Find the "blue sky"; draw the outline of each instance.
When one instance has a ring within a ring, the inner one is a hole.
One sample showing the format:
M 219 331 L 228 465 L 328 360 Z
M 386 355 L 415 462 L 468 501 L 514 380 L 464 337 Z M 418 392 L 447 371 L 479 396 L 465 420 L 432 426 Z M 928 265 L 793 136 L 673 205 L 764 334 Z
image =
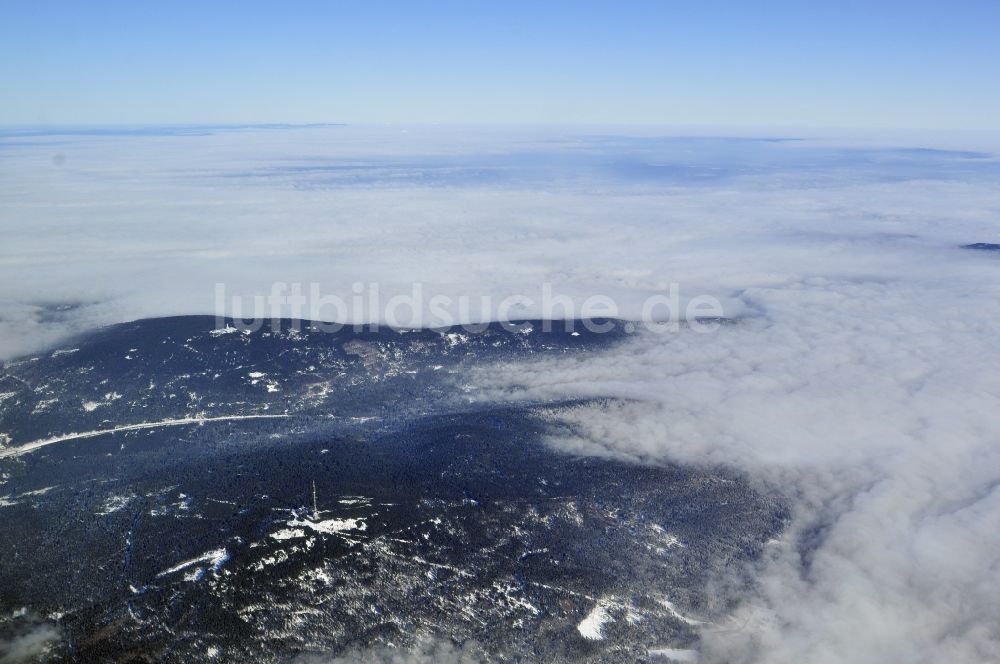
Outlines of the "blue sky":
M 119 124 L 219 122 L 526 123 L 813 126 L 1000 129 L 1000 3 L 992 2 L 615 2 L 168 2 L 70 2 L 3 0 L 0 11 L 0 124 Z

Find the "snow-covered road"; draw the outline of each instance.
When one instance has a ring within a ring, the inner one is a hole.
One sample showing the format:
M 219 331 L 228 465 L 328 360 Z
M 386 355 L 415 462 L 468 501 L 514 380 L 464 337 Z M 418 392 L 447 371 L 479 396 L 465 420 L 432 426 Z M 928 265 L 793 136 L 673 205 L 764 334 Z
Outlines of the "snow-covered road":
M 88 438 L 119 432 L 173 426 L 200 424 L 211 422 L 238 420 L 286 418 L 288 414 L 254 414 L 250 415 L 236 415 L 209 417 L 192 417 L 149 422 L 127 425 L 106 429 L 83 432 L 76 432 L 30 442 L 16 447 L 0 450 L 0 459 L 19 456 L 49 445 L 72 440 Z

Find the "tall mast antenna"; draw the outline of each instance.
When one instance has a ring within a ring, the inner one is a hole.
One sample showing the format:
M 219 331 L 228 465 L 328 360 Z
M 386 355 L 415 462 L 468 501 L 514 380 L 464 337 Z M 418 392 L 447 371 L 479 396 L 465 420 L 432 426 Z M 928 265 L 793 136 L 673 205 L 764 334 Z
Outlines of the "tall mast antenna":
M 312 482 L 313 512 L 314 518 L 318 518 L 318 512 L 317 499 L 315 479 Z

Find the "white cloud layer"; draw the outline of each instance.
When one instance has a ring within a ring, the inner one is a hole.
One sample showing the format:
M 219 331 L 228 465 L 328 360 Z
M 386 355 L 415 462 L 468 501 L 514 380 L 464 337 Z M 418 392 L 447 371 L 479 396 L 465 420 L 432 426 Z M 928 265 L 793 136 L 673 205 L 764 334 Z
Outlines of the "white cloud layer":
M 272 281 L 323 282 L 325 290 L 349 297 L 354 282 L 378 282 L 383 293 L 408 292 L 413 281 L 448 295 L 535 295 L 544 282 L 577 299 L 599 292 L 616 298 L 622 317 L 636 316 L 643 300 L 677 282 L 687 296 L 712 294 L 741 322 L 712 333 L 640 334 L 601 355 L 522 362 L 477 376 L 482 398 L 618 397 L 623 401 L 578 409 L 567 416 L 577 435 L 555 441 L 574 452 L 735 466 L 786 489 L 796 513 L 791 529 L 758 570 L 760 587 L 728 623 L 705 628 L 701 653 L 707 660 L 787 662 L 974 662 L 1000 659 L 1000 357 L 996 341 L 1000 309 L 1000 255 L 959 249 L 963 243 L 1000 241 L 1000 163 L 987 154 L 919 149 L 940 143 L 831 139 L 787 142 L 467 130 L 331 128 L 173 135 L 7 137 L 0 140 L 0 357 L 36 351 L 78 328 L 139 317 L 212 312 L 215 282 L 245 293 L 267 293 Z

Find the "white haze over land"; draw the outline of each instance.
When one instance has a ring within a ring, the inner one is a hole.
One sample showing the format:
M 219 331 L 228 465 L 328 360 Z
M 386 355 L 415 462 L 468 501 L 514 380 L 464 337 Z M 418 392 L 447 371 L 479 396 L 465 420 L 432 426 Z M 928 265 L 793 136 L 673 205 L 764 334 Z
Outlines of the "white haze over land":
M 414 281 L 436 294 L 537 298 L 541 283 L 578 301 L 597 293 L 613 298 L 623 318 L 637 318 L 644 300 L 677 284 L 685 298 L 711 294 L 737 322 L 710 333 L 640 331 L 616 347 L 586 356 L 541 358 L 484 370 L 473 378 L 478 399 L 608 398 L 560 415 L 573 433 L 552 442 L 572 453 L 609 455 L 642 461 L 730 465 L 785 492 L 794 516 L 788 531 L 767 549 L 753 589 L 733 616 L 702 627 L 701 661 L 822 662 L 975 662 L 1000 660 L 1000 253 L 959 248 L 974 242 L 1000 243 L 1000 166 L 990 141 L 918 136 L 820 136 L 800 132 L 732 138 L 592 131 L 327 127 L 306 129 L 193 129 L 47 134 L 7 131 L 0 142 L 0 358 L 33 353 L 94 325 L 172 314 L 214 313 L 214 284 L 222 282 L 230 293 L 266 294 L 274 281 L 313 283 L 349 299 L 353 283 L 378 283 L 382 294 L 408 293 Z M 525 300 L 518 314 L 539 315 L 535 303 Z

